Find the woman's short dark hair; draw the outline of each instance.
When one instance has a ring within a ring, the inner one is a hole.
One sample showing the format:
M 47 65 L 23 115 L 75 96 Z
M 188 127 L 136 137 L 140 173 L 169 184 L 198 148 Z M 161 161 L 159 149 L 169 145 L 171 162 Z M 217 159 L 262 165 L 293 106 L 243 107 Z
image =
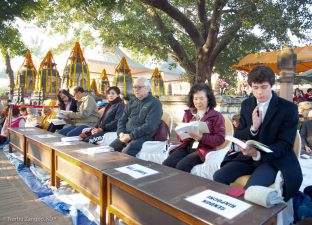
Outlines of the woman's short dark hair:
M 192 86 L 190 91 L 188 95 L 188 106 L 191 107 L 195 107 L 194 104 L 193 100 L 194 94 L 200 91 L 204 91 L 206 94 L 208 101 L 208 107 L 212 108 L 216 107 L 216 100 L 212 90 L 209 86 L 203 83 L 199 83 Z
M 252 86 L 252 83 L 256 83 L 259 84 L 265 82 L 270 82 L 268 83 L 272 86 L 271 87 L 275 84 L 275 76 L 274 72 L 271 68 L 264 66 L 257 66 L 253 68 L 251 72 L 249 72 L 247 81 L 250 86 Z
M 111 88 L 110 86 L 106 92 L 108 94 L 111 90 L 115 91 L 118 96 L 120 93 L 120 89 L 116 86 L 112 86 Z

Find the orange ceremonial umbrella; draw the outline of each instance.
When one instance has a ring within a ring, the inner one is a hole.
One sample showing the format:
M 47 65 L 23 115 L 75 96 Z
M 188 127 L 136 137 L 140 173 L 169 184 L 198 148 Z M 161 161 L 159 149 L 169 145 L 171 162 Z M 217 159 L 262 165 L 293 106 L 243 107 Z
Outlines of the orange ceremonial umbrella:
M 232 66 L 233 69 L 238 70 L 243 70 L 248 72 L 252 70 L 254 68 L 253 67 L 261 65 L 271 67 L 277 75 L 280 71 L 277 67 L 277 58 L 281 51 L 281 50 L 277 51 L 267 52 L 260 53 L 250 54 L 241 59 L 238 64 Z M 306 71 L 312 69 L 312 46 L 306 46 L 304 47 L 295 48 L 293 49 L 297 56 L 297 60 L 296 71 L 294 72 L 298 73 Z

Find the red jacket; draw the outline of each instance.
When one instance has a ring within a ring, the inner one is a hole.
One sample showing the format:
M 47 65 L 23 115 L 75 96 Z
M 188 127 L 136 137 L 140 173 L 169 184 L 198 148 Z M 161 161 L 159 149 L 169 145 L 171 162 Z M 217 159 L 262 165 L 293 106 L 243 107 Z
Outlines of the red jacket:
M 216 150 L 216 147 L 222 144 L 225 140 L 225 124 L 224 119 L 221 113 L 218 112 L 213 109 L 209 109 L 204 115 L 201 120 L 202 121 L 207 123 L 210 133 L 205 133 L 200 141 L 198 146 L 196 150 L 198 153 L 202 161 L 205 161 L 205 157 L 208 152 Z M 192 108 L 191 108 L 187 110 L 186 109 L 182 122 L 186 123 L 192 121 L 190 120 L 195 120 L 193 114 L 196 114 L 196 109 Z M 193 143 L 193 139 L 189 139 L 181 140 L 178 135 L 179 141 L 183 142 L 170 152 L 179 150 L 184 148 L 188 146 Z

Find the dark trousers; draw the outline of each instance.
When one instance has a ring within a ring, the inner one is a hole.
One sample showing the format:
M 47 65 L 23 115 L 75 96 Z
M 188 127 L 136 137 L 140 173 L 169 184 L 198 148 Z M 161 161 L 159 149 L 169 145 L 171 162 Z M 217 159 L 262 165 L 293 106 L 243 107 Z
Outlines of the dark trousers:
M 312 200 L 312 186 L 307 186 L 304 190 L 304 194 L 308 195 Z
M 103 138 L 104 132 L 100 132 L 98 133 L 97 133 L 93 135 L 88 136 L 88 137 L 83 139 L 83 141 L 91 144 L 95 144 L 99 141 L 103 140 Z
M 189 149 L 185 148 L 176 151 L 169 155 L 169 156 L 162 164 L 170 167 L 175 168 L 182 170 L 186 172 L 190 172 L 194 166 L 203 163 L 197 151 L 192 152 L 191 153 Z
M 55 131 L 60 130 L 65 126 L 63 125 L 55 125 L 51 123 L 48 128 L 47 130 L 50 132 L 54 133 Z
M 70 137 L 75 136 L 79 136 L 84 128 L 88 128 L 90 126 L 85 125 L 81 125 L 79 126 L 72 126 L 66 127 L 60 130 L 59 133 L 59 134 Z
M 229 184 L 233 182 L 239 177 L 246 175 L 251 175 L 248 181 L 244 187 L 246 190 L 250 186 L 258 185 L 261 186 L 269 186 L 275 182 L 276 175 L 278 171 L 275 167 L 268 163 L 263 163 L 256 166 L 256 164 L 249 161 L 249 162 L 236 161 L 232 161 L 225 164 L 222 168 L 215 172 L 214 177 L 213 175 L 213 180 L 224 184 Z
M 138 138 L 126 144 L 120 141 L 119 138 L 115 139 L 109 146 L 113 148 L 116 151 L 122 152 L 135 157 L 137 153 L 141 150 L 142 146 L 145 141 L 150 141 L 153 139 L 150 137 L 145 136 Z

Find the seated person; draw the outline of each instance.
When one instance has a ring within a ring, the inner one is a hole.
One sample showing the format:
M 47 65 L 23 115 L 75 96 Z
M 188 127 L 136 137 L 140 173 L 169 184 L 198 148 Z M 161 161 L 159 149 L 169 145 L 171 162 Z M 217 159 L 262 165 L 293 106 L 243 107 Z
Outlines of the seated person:
M 239 124 L 240 116 L 239 114 L 234 114 L 232 117 L 232 121 L 233 129 L 236 130 Z
M 251 87 L 254 96 L 243 101 L 241 105 L 240 120 L 239 126 L 235 131 L 234 136 L 239 139 L 244 140 L 252 139 L 260 142 L 268 146 L 274 152 L 270 153 L 259 151 L 253 147 L 249 146 L 245 149 L 239 147 L 240 150 L 234 154 L 228 154 L 221 164 L 221 169 L 215 172 L 213 179 L 218 182 L 226 184 L 230 184 L 243 175 L 251 175 L 244 188 L 246 189 L 251 186 L 257 185 L 262 186 L 269 186 L 275 182 L 276 174 L 280 170 L 284 179 L 283 192 L 284 200 L 287 201 L 295 195 L 299 189 L 302 181 L 302 174 L 298 160 L 293 149 L 297 130 L 298 112 L 297 106 L 293 103 L 282 98 L 278 97 L 276 93 L 271 90 L 275 82 L 275 75 L 272 69 L 264 66 L 256 66 L 248 75 L 248 83 Z
M 20 116 L 20 112 L 18 107 L 14 106 L 12 110 L 11 126 L 9 127 L 16 128 L 25 127 L 25 121 L 24 117 Z M 9 111 L 9 107 L 6 107 L 6 110 L 4 110 L 4 114 L 6 115 L 6 118 L 3 126 L 1 130 L 0 140 L 0 144 L 4 143 L 7 140 L 9 123 L 9 119 L 8 115 Z
M 204 162 L 205 160 L 205 156 L 208 152 L 216 150 L 216 147 L 222 144 L 225 140 L 225 124 L 223 116 L 219 112 L 215 111 L 216 101 L 213 92 L 209 86 L 205 84 L 196 84 L 191 89 L 189 93 L 189 100 L 188 104 L 190 108 L 186 110 L 182 122 L 187 123 L 193 121 L 202 121 L 206 123 L 209 129 L 210 133 L 190 133 L 191 138 L 182 140 L 178 135 L 178 137 L 182 143 L 172 150 L 168 158 L 162 163 L 164 165 L 182 170 L 188 172 L 190 172 L 193 167 Z
M 294 104 L 298 104 L 303 101 L 305 101 L 305 100 L 304 96 L 302 96 L 299 88 L 296 88 L 294 92 L 293 102 Z
M 52 108 L 48 107 L 44 107 L 43 110 L 43 117 L 39 120 L 38 125 L 35 126 L 42 129 L 48 130 L 49 126 L 50 126 L 50 122 L 48 120 L 56 118 L 57 114 Z
M 3 104 L 0 103 L 0 131 L 4 125 L 6 119 L 5 106 L 4 108 Z
M 40 117 L 37 112 L 37 109 L 35 108 L 27 108 L 27 115 L 26 120 L 25 127 L 35 127 L 38 123 L 39 120 L 40 122 Z
M 312 113 L 309 113 L 308 116 L 308 120 L 305 120 L 302 125 L 300 132 L 302 146 L 301 150 L 301 154 L 307 154 L 311 156 L 312 156 L 312 117 L 311 119 Z
M 303 96 L 306 101 L 312 101 L 312 88 L 308 88 L 310 89 L 307 89 L 307 93 L 303 94 L 305 95 Z
M 90 129 L 80 134 L 80 137 L 83 138 L 83 141 L 93 144 L 103 139 L 103 135 L 107 132 L 115 132 L 117 131 L 117 127 L 118 119 L 122 116 L 124 109 L 124 105 L 121 98 L 120 97 L 120 90 L 118 87 L 115 86 L 111 87 L 107 90 L 107 97 L 108 103 L 105 107 L 104 111 L 100 119 L 94 129 Z
M 77 112 L 77 103 L 75 99 L 73 97 L 67 90 L 63 89 L 59 91 L 57 96 L 59 109 L 64 111 L 68 111 Z M 50 126 L 47 131 L 54 132 L 57 130 L 61 130 L 64 126 L 65 125 L 58 125 L 50 124 Z
M 66 118 L 71 120 L 74 125 L 67 127 L 64 128 L 59 131 L 60 134 L 67 136 L 76 136 L 80 135 L 80 134 L 84 128 L 91 127 L 95 127 L 99 119 L 99 115 L 96 102 L 94 98 L 86 93 L 82 87 L 78 86 L 71 89 L 72 94 L 77 102 L 78 108 L 78 112 L 66 112 L 65 110 L 64 114 Z
M 159 100 L 151 95 L 151 87 L 149 82 L 147 78 L 140 77 L 135 80 L 133 85 L 135 98 L 131 99 L 125 109 L 122 116 L 118 121 L 117 132 L 118 138 L 113 141 L 110 145 L 115 151 L 121 151 L 129 155 L 134 156 L 140 151 L 142 146 L 145 141 L 149 141 L 153 140 L 153 136 L 156 132 L 160 124 L 161 119 L 162 115 L 162 106 Z
M 21 107 L 20 109 L 19 107 L 20 113 L 20 115 L 25 118 L 26 121 L 27 118 L 27 114 L 28 116 L 27 109 L 26 107 Z

